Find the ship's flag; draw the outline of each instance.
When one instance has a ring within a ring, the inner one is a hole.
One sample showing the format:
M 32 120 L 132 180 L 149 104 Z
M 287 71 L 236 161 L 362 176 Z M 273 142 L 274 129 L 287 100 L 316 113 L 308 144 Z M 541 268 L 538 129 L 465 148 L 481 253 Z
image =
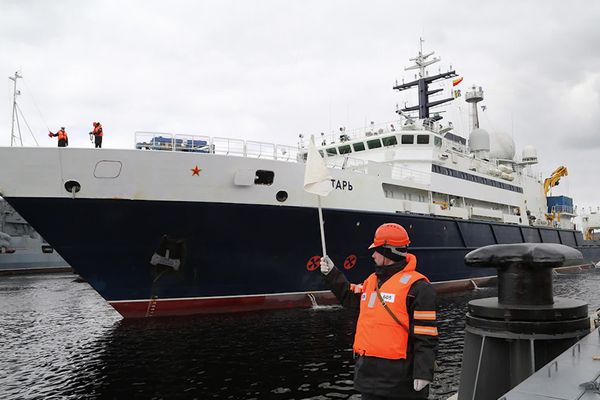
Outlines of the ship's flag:
M 458 85 L 459 84 L 463 81 L 463 77 L 459 77 L 455 79 L 452 82 L 453 87 Z
M 314 136 L 311 135 L 310 142 L 308 148 L 304 182 L 304 190 L 310 193 L 316 194 L 320 196 L 327 196 L 333 188 L 331 181 L 332 177 L 327 168 L 324 160 L 316 148 L 314 141 Z

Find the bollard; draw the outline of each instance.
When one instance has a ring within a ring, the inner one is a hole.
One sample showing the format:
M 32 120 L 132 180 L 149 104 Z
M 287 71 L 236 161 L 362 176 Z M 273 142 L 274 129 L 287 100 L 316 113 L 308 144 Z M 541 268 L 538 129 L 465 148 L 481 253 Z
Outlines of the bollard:
M 468 266 L 496 268 L 498 279 L 498 297 L 473 300 L 469 302 L 466 318 L 464 349 L 458 400 L 493 400 L 497 399 L 549 362 L 590 331 L 587 303 L 581 301 L 553 296 L 553 268 L 582 261 L 583 257 L 579 251 L 567 246 L 558 244 L 528 243 L 484 246 L 465 255 L 465 262 Z

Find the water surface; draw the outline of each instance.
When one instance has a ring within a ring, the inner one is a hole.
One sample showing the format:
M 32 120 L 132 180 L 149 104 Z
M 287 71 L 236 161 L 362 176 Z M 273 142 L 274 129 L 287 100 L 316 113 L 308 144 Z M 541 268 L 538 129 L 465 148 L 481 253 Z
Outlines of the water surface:
M 351 349 L 356 315 L 339 307 L 138 320 L 124 320 L 85 283 L 76 282 L 72 274 L 0 277 L 0 399 L 109 399 L 136 398 L 159 399 L 360 399 L 352 387 L 353 362 Z M 487 288 L 471 292 L 440 296 L 438 307 L 440 334 L 439 366 L 430 398 L 444 399 L 458 390 L 464 330 L 464 314 L 467 302 L 474 298 L 495 296 L 495 289 Z M 600 270 L 582 274 L 556 276 L 555 295 L 586 300 L 594 310 L 600 306 Z

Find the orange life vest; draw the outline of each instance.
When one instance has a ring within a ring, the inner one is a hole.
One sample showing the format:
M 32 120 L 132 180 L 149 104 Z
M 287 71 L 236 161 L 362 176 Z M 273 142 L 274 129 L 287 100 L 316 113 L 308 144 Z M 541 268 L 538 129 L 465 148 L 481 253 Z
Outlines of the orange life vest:
M 425 276 L 415 271 L 416 265 L 416 256 L 407 253 L 407 264 L 405 268 L 388 279 L 380 288 L 380 293 L 389 308 L 403 325 L 398 324 L 384 308 L 376 293 L 377 277 L 375 273 L 371 274 L 363 283 L 359 315 L 353 348 L 355 353 L 362 355 L 371 356 L 388 359 L 407 359 L 409 317 L 406 305 L 407 296 L 412 284 L 422 279 L 429 281 Z M 360 289 L 355 285 L 354 290 Z
M 66 140 L 68 139 L 68 135 L 67 135 L 66 131 L 62 130 L 60 130 L 57 132 L 58 136 L 58 140 Z
M 99 123 L 94 127 L 93 134 L 96 136 L 103 136 L 103 132 L 102 127 L 100 123 Z

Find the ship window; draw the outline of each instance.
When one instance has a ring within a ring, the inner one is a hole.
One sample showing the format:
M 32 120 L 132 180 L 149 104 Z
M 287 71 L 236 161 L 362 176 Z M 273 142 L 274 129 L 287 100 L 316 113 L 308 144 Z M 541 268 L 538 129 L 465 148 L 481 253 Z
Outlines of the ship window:
M 430 136 L 428 135 L 417 135 L 417 144 L 429 144 L 430 138 L 429 140 Z
M 350 145 L 343 145 L 338 147 L 339 154 L 344 154 L 351 153 L 351 149 Z
M 333 156 L 337 155 L 337 151 L 335 147 L 331 147 L 326 149 L 326 152 L 328 156 Z
M 380 148 L 382 145 L 380 140 L 378 139 L 375 139 L 367 141 L 367 145 L 369 149 L 371 149 Z
M 324 159 L 325 156 L 323 150 L 318 150 L 322 158 L 323 157 Z
M 382 138 L 383 146 L 390 146 L 397 145 L 397 140 L 396 136 L 391 136 Z
M 435 138 L 434 136 L 434 145 L 438 147 L 441 147 L 442 143 L 442 139 L 436 136 Z
M 258 185 L 270 185 L 273 183 L 274 177 L 274 173 L 273 171 L 263 170 L 257 170 L 256 173 L 254 183 Z
M 402 135 L 401 138 L 401 143 L 404 144 L 414 144 L 414 135 Z
M 365 150 L 365 144 L 362 142 L 358 142 L 353 144 L 352 143 L 353 150 L 356 152 Z

